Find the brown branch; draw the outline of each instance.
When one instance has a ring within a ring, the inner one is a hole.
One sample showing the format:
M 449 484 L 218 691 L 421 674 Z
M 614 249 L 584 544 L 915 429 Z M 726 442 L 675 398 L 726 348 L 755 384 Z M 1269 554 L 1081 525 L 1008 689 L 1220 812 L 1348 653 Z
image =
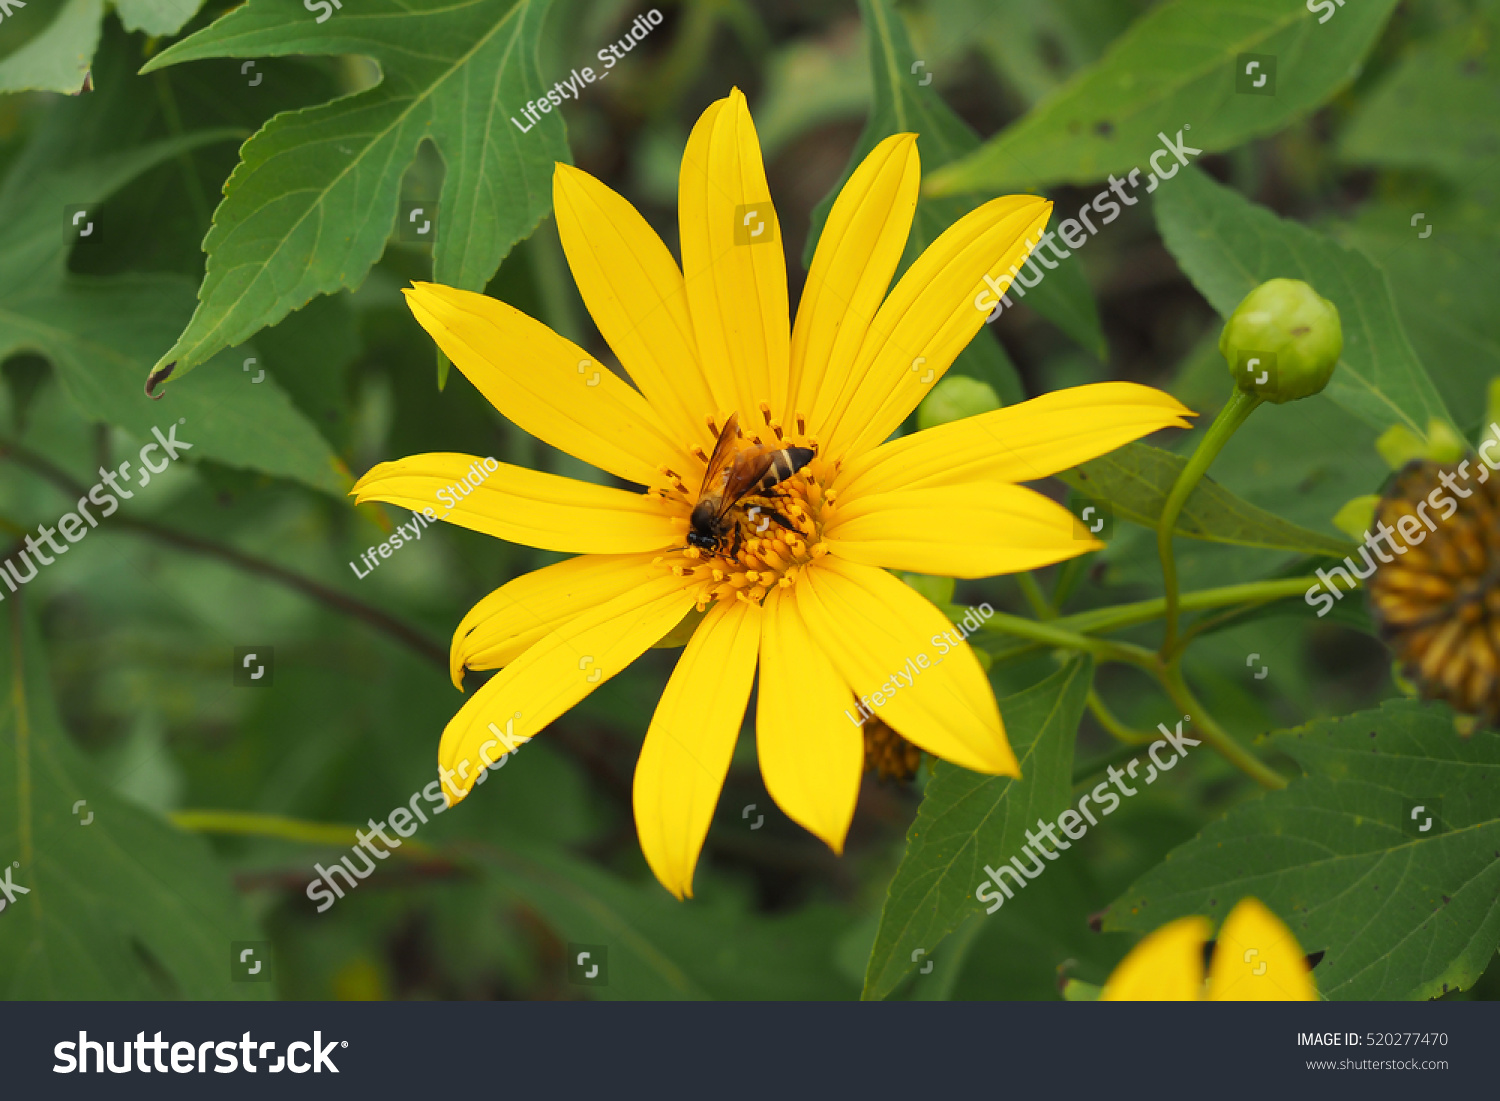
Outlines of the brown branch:
M 231 547 L 147 521 L 127 517 L 121 514 L 105 522 L 123 530 L 132 531 L 185 551 L 220 560 L 244 571 L 274 581 L 332 609 L 358 619 L 404 644 L 445 671 L 448 667 L 448 651 L 445 647 L 419 630 L 376 607 L 330 587 L 265 560 L 246 554 Z M 0 456 L 37 473 L 75 500 L 88 495 L 88 490 L 46 459 L 8 441 L 0 440 Z

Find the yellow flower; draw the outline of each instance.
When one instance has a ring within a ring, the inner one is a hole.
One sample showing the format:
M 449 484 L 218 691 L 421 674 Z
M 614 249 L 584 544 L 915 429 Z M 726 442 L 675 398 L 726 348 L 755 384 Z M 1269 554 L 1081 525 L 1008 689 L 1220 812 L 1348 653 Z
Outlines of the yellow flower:
M 1017 484 L 1065 469 L 1191 415 L 1178 402 L 1153 389 L 1119 382 L 1073 389 L 887 442 L 985 321 L 974 301 L 988 277 L 1005 288 L 1047 221 L 1051 204 L 1032 195 L 995 198 L 941 234 L 887 294 L 911 226 L 920 182 L 915 134 L 894 135 L 872 150 L 832 206 L 791 328 L 783 250 L 752 120 L 738 90 L 703 113 L 683 153 L 679 207 L 683 268 L 629 202 L 580 170 L 558 163 L 552 183 L 559 234 L 583 301 L 634 387 L 534 319 L 486 296 L 424 283 L 405 292 L 417 321 L 496 408 L 522 429 L 645 492 L 592 484 L 503 464 L 481 470 L 471 455 L 425 454 L 377 466 L 356 485 L 357 499 L 431 508 L 440 489 L 459 499 L 445 520 L 516 543 L 579 556 L 518 578 L 481 600 L 457 627 L 451 654 L 453 681 L 461 688 L 464 669 L 500 669 L 449 722 L 438 751 L 449 799 L 461 799 L 509 743 L 526 741 L 698 611 L 703 611 L 652 718 L 634 776 L 634 810 L 642 849 L 656 876 L 678 897 L 691 896 L 693 875 L 759 669 L 756 739 L 766 789 L 787 815 L 840 851 L 854 811 L 865 752 L 854 697 L 872 695 L 949 631 L 947 654 L 882 701 L 880 715 L 917 747 L 981 773 L 1019 775 L 987 677 L 943 614 L 886 570 L 972 578 L 1041 567 L 1095 548 L 1061 506 Z M 742 435 L 733 449 L 803 447 L 817 456 L 767 494 L 749 495 L 732 514 L 738 534 L 716 554 L 688 545 L 689 522 L 716 439 L 734 415 Z
M 1215 943 L 1205 988 L 1203 949 L 1212 927 L 1206 918 L 1194 916 L 1179 919 L 1146 936 L 1121 962 L 1105 984 L 1099 1000 L 1127 1000 L 1319 1001 L 1304 953 L 1288 928 L 1258 900 L 1246 897 L 1231 911 Z

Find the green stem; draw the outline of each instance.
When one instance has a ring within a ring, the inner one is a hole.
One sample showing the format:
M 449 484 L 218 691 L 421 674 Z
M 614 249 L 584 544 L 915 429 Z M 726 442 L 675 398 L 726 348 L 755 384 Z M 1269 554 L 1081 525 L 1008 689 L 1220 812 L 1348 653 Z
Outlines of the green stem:
M 408 646 L 443 670 L 448 669 L 448 647 L 372 604 L 367 604 L 341 591 L 267 561 L 245 554 L 230 546 L 216 543 L 145 520 L 119 515 L 108 522 L 118 530 L 132 531 L 188 552 L 216 558 L 246 572 L 272 580 L 342 613 L 356 617 Z M 8 460 L 33 471 L 60 489 L 72 501 L 88 494 L 71 476 L 43 457 L 0 438 L 0 461 Z
M 1157 654 L 1137 645 L 1091 637 L 1057 627 L 1052 623 L 1045 623 L 997 612 L 985 623 L 992 629 L 1055 647 L 1076 650 L 1092 654 L 1096 659 L 1121 661 L 1153 669 L 1158 665 Z
M 1175 651 L 1179 609 L 1176 571 L 1172 542 L 1177 520 L 1189 496 L 1227 441 L 1264 399 L 1260 395 L 1236 389 L 1204 436 L 1174 485 L 1157 523 L 1157 544 L 1162 565 L 1165 593 L 1165 636 L 1160 652 L 1165 660 Z
M 1316 576 L 1276 579 L 1194 591 L 1180 595 L 1179 606 L 1181 611 L 1199 611 L 1228 605 L 1265 603 L 1302 594 L 1309 588 L 1323 584 Z M 1142 624 L 1163 617 L 1167 603 L 1162 597 L 1149 600 L 1111 606 L 1050 620 L 1049 626 L 1087 635 L 1104 633 Z M 999 634 L 1010 635 L 1009 622 L 996 627 L 993 619 L 986 622 L 984 629 Z
M 184 186 L 199 226 L 206 227 L 211 223 L 212 212 L 198 176 L 190 151 L 184 150 L 175 157 L 183 176 Z M 169 132 L 173 137 L 181 137 L 184 132 L 180 113 L 166 71 L 158 71 L 153 74 L 155 87 Z
M 248 812 L 213 810 L 185 810 L 169 813 L 168 818 L 179 828 L 192 832 L 226 835 L 263 837 L 325 846 L 352 847 L 358 843 L 356 826 L 312 822 L 276 815 Z M 424 855 L 430 851 L 428 847 L 408 839 L 401 842 L 401 849 L 411 848 L 406 855 Z
M 1263 786 L 1271 789 L 1284 788 L 1286 781 L 1239 744 L 1217 723 L 1188 687 L 1176 662 L 1163 661 L 1159 654 L 1139 646 L 1091 637 L 1065 627 L 1066 619 L 1043 623 L 997 612 L 986 624 L 998 631 L 1028 639 L 1039 644 L 1091 653 L 1098 660 L 1131 663 L 1150 672 L 1184 714 L 1192 716 L 1195 731 L 1234 766 Z
M 1240 770 L 1267 789 L 1277 790 L 1287 786 L 1287 780 L 1263 763 L 1223 730 L 1191 692 L 1176 662 L 1169 664 L 1159 672 L 1159 679 L 1173 701 L 1193 723 L 1194 732 Z
M 1051 620 L 1056 616 L 1049 601 L 1031 572 L 1022 572 L 1014 575 L 1016 581 L 1023 595 L 1031 606 L 1033 611 L 1040 620 Z
M 1131 728 L 1119 720 L 1103 701 L 1095 688 L 1090 687 L 1087 698 L 1087 706 L 1095 718 L 1106 731 L 1121 742 L 1134 747 L 1150 742 L 1158 735 L 1153 731 L 1142 731 Z
M 1087 555 L 1081 555 L 1068 560 L 1062 564 L 1057 573 L 1050 602 L 1053 607 L 1060 610 L 1064 607 L 1085 572 L 1085 564 L 1091 557 Z

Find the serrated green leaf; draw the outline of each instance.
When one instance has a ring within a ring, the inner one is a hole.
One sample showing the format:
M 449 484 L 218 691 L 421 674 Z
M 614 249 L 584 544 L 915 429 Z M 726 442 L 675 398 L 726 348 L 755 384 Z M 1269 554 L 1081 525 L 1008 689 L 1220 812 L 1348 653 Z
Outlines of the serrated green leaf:
M 1500 733 L 1488 729 L 1460 738 L 1449 710 L 1442 706 L 1401 699 L 1369 711 L 1275 733 L 1269 741 L 1298 761 L 1305 774 L 1288 787 L 1236 808 L 1173 853 L 1110 908 L 1105 927 L 1145 932 L 1188 913 L 1221 919 L 1241 897 L 1255 896 L 1284 919 L 1307 952 L 1327 951 L 1314 973 L 1321 994 L 1334 1000 L 1430 998 L 1471 985 L 1494 956 L 1500 937 Z M 1410 815 L 1419 805 L 1422 823 L 1432 817 L 1436 830 L 1426 835 Z
M 1353 549 L 1351 543 L 1298 526 L 1246 501 L 1206 477 L 1198 483 L 1181 511 L 1174 533 L 1206 541 L 1311 554 L 1341 556 Z M 1109 502 L 1118 517 L 1154 529 L 1173 486 L 1188 461 L 1181 456 L 1138 442 L 1133 442 L 1061 475 L 1063 480 L 1092 499 Z
M 96 233 L 107 234 L 111 228 L 94 208 L 119 187 L 181 151 L 233 136 L 233 131 L 213 131 L 146 145 L 130 152 L 38 176 L 19 185 L 9 178 L 0 190 L 0 359 L 28 351 L 50 360 L 73 403 L 89 420 L 121 426 L 140 438 L 150 438 L 152 428 L 184 421 L 179 437 L 194 446 L 190 458 L 211 458 L 232 465 L 293 479 L 340 496 L 350 483 L 347 472 L 326 442 L 270 377 L 256 385 L 239 360 L 249 357 L 226 353 L 219 367 L 171 393 L 169 400 L 156 404 L 145 396 L 141 384 L 152 355 L 189 314 L 192 291 L 188 280 L 168 275 L 76 276 L 67 271 L 68 252 L 79 240 L 69 225 L 65 203 L 86 207 Z
M 476 0 L 456 7 L 445 0 L 366 0 L 344 7 L 321 26 L 298 0 L 252 0 L 155 58 L 142 71 L 211 57 L 251 58 L 292 54 L 359 54 L 379 63 L 383 79 L 372 88 L 326 104 L 275 116 L 244 147 L 206 240 L 207 270 L 192 321 L 156 367 L 175 363 L 174 381 L 224 348 L 236 345 L 319 295 L 357 287 L 383 251 L 396 225 L 402 178 L 423 140 L 434 142 L 446 165 L 433 246 L 435 281 L 481 291 L 515 242 L 531 232 L 550 208 L 553 162 L 569 159 L 561 117 L 553 110 L 528 128 L 521 105 L 546 95 L 536 62 L 540 30 L 551 0 Z
M 82 89 L 99 43 L 101 25 L 106 5 L 104 0 L 66 0 L 46 28 L 0 62 L 0 94 L 36 90 L 76 94 Z M 203 0 L 111 0 L 126 30 L 161 36 L 176 34 L 201 7 Z M 46 19 L 38 2 L 36 19 Z M 20 18 L 20 11 L 10 13 L 12 18 Z
M 904 25 L 889 0 L 860 0 L 875 93 L 872 110 L 841 180 L 815 209 L 803 262 L 809 265 L 820 233 L 834 199 L 856 167 L 879 142 L 894 133 L 916 132 L 924 176 L 979 146 L 978 136 L 952 111 L 931 86 L 912 73 L 917 61 Z M 1025 301 L 1086 349 L 1103 359 L 1106 347 L 1094 299 L 1075 258 L 1060 262 L 1038 286 L 1026 292 Z M 956 199 L 938 199 L 921 197 L 898 275 L 945 230 L 975 205 Z M 996 359 L 985 349 L 975 349 L 978 339 L 958 357 L 953 370 L 995 384 Z M 996 388 L 1007 402 L 1006 391 L 1019 391 L 1019 383 Z
M 1074 741 L 1094 672 L 1091 660 L 1077 657 L 1033 687 L 999 702 L 1007 733 L 1021 765 L 1022 780 L 982 775 L 939 761 L 907 838 L 907 850 L 891 883 L 865 977 L 864 998 L 885 998 L 914 967 L 913 952 L 931 953 L 960 922 L 983 909 L 974 898 L 975 884 L 985 880 L 985 862 L 1009 860 L 1025 843 L 1024 834 L 1039 818 L 1050 821 L 1070 800 Z
M 1424 439 L 1430 419 L 1452 423 L 1439 393 L 1403 331 L 1385 274 L 1363 254 L 1260 207 L 1192 167 L 1159 192 L 1155 211 L 1163 241 L 1193 283 L 1222 316 L 1228 317 L 1253 287 L 1274 277 L 1303 279 L 1339 309 L 1344 337 L 1343 357 L 1323 394 L 1378 430 L 1402 423 Z
M 272 984 L 231 981 L 232 942 L 261 939 L 207 845 L 113 794 L 63 733 L 43 659 L 40 639 L 11 596 L 0 616 L 0 674 L 6 683 L 0 713 L 0 821 L 0 874 L 30 893 L 17 895 L 0 916 L 0 996 L 10 999 L 265 999 L 272 995 Z
M 1191 145 L 1213 153 L 1277 131 L 1317 107 L 1353 78 L 1397 1 L 1373 0 L 1344 8 L 1335 21 L 1321 27 L 1302 0 L 1259 0 L 1226 4 L 1223 0 L 1171 0 L 1135 22 L 1102 59 L 980 149 L 937 173 L 927 184 L 935 195 L 979 190 L 995 192 L 1060 183 L 1089 183 L 1145 166 L 1162 139 L 1191 124 Z M 1276 57 L 1275 94 L 1249 94 L 1236 91 L 1237 59 L 1246 53 Z

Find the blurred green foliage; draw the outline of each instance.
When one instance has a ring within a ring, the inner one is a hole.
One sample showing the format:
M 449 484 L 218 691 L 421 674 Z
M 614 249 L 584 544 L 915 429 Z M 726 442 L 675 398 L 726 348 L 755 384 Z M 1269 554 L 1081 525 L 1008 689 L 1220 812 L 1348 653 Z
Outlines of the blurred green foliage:
M 509 116 L 619 36 L 641 10 L 618 0 L 484 0 L 461 10 L 408 3 L 388 22 L 352 1 L 323 23 L 296 1 L 68 0 L 55 11 L 35 1 L 0 20 L 0 523 L 7 555 L 171 423 L 195 448 L 16 594 L 0 587 L 0 864 L 31 890 L 0 913 L 0 993 L 24 997 L 409 998 L 1060 998 L 1060 979 L 1100 983 L 1139 934 L 1182 912 L 1220 914 L 1247 892 L 1277 908 L 1309 950 L 1344 950 L 1322 991 L 1331 998 L 1500 995 L 1495 735 L 1461 741 L 1445 711 L 1403 701 L 1357 596 L 1321 621 L 1296 596 L 1203 622 L 1185 666 L 1202 699 L 1234 732 L 1298 778 L 1268 798 L 1207 748 L 1133 800 L 993 918 L 970 895 L 987 859 L 1006 859 L 1033 815 L 1052 816 L 1121 749 L 1106 727 L 1148 730 L 1182 712 L 1133 669 L 1058 656 L 992 628 L 978 633 L 1026 779 L 984 779 L 943 764 L 908 786 L 868 779 L 841 859 L 776 811 L 742 735 L 688 904 L 662 891 L 640 857 L 630 813 L 631 768 L 675 654 L 649 650 L 322 914 L 303 892 L 311 878 L 432 781 L 438 734 L 461 700 L 447 680 L 445 639 L 477 598 L 554 556 L 438 525 L 361 580 L 349 565 L 407 517 L 346 502 L 350 474 L 416 451 L 464 451 L 582 478 L 599 476 L 513 428 L 457 373 L 435 386 L 432 345 L 401 303 L 400 286 L 432 277 L 489 291 L 613 362 L 573 290 L 550 215 L 550 162 L 566 158 L 628 196 L 674 248 L 676 170 L 691 123 L 734 84 L 750 96 L 787 245 L 793 303 L 834 189 L 869 146 L 909 128 L 939 189 L 924 193 L 906 261 L 961 214 L 1001 190 L 1043 187 L 1063 218 L 1189 123 L 1203 161 L 1164 181 L 974 340 L 954 369 L 988 384 L 1005 404 L 1078 383 L 1124 378 L 1166 387 L 1202 414 L 1200 428 L 1115 453 L 1071 477 L 1119 506 L 1106 550 L 1038 573 L 1031 601 L 1013 578 L 958 582 L 957 602 L 1065 617 L 1162 594 L 1149 522 L 1231 385 L 1214 346 L 1222 318 L 1262 279 L 1302 277 L 1341 308 L 1345 358 L 1325 394 L 1258 414 L 1231 440 L 1178 524 L 1178 571 L 1184 591 L 1304 575 L 1345 544 L 1330 519 L 1349 498 L 1378 491 L 1389 473 L 1373 442 L 1392 423 L 1424 434 L 1435 417 L 1476 438 L 1488 381 L 1500 372 L 1495 168 L 1500 167 L 1496 0 L 1349 3 L 1323 24 L 1297 0 L 1247 6 L 1207 0 L 685 0 L 604 80 L 526 133 Z M 1346 825 L 1388 812 L 1396 793 L 1440 796 L 1462 835 L 1406 845 Z M 1236 93 L 1234 66 L 1241 52 L 1279 57 L 1275 96 Z M 232 944 L 270 941 L 273 982 L 233 982 Z M 570 944 L 608 947 L 608 986 L 570 981 Z M 1338 894 L 1369 867 L 1401 873 L 1401 900 Z M 399 226 L 410 204 L 440 199 L 436 249 Z M 275 656 L 263 685 L 236 684 L 236 651 Z M 181 372 L 146 398 L 147 372 L 177 359 Z M 1309 855 L 1319 844 L 1339 849 L 1339 877 Z M 1119 637 L 1154 646 L 1160 627 L 1146 622 Z M 1214 852 L 1240 845 L 1253 870 Z

